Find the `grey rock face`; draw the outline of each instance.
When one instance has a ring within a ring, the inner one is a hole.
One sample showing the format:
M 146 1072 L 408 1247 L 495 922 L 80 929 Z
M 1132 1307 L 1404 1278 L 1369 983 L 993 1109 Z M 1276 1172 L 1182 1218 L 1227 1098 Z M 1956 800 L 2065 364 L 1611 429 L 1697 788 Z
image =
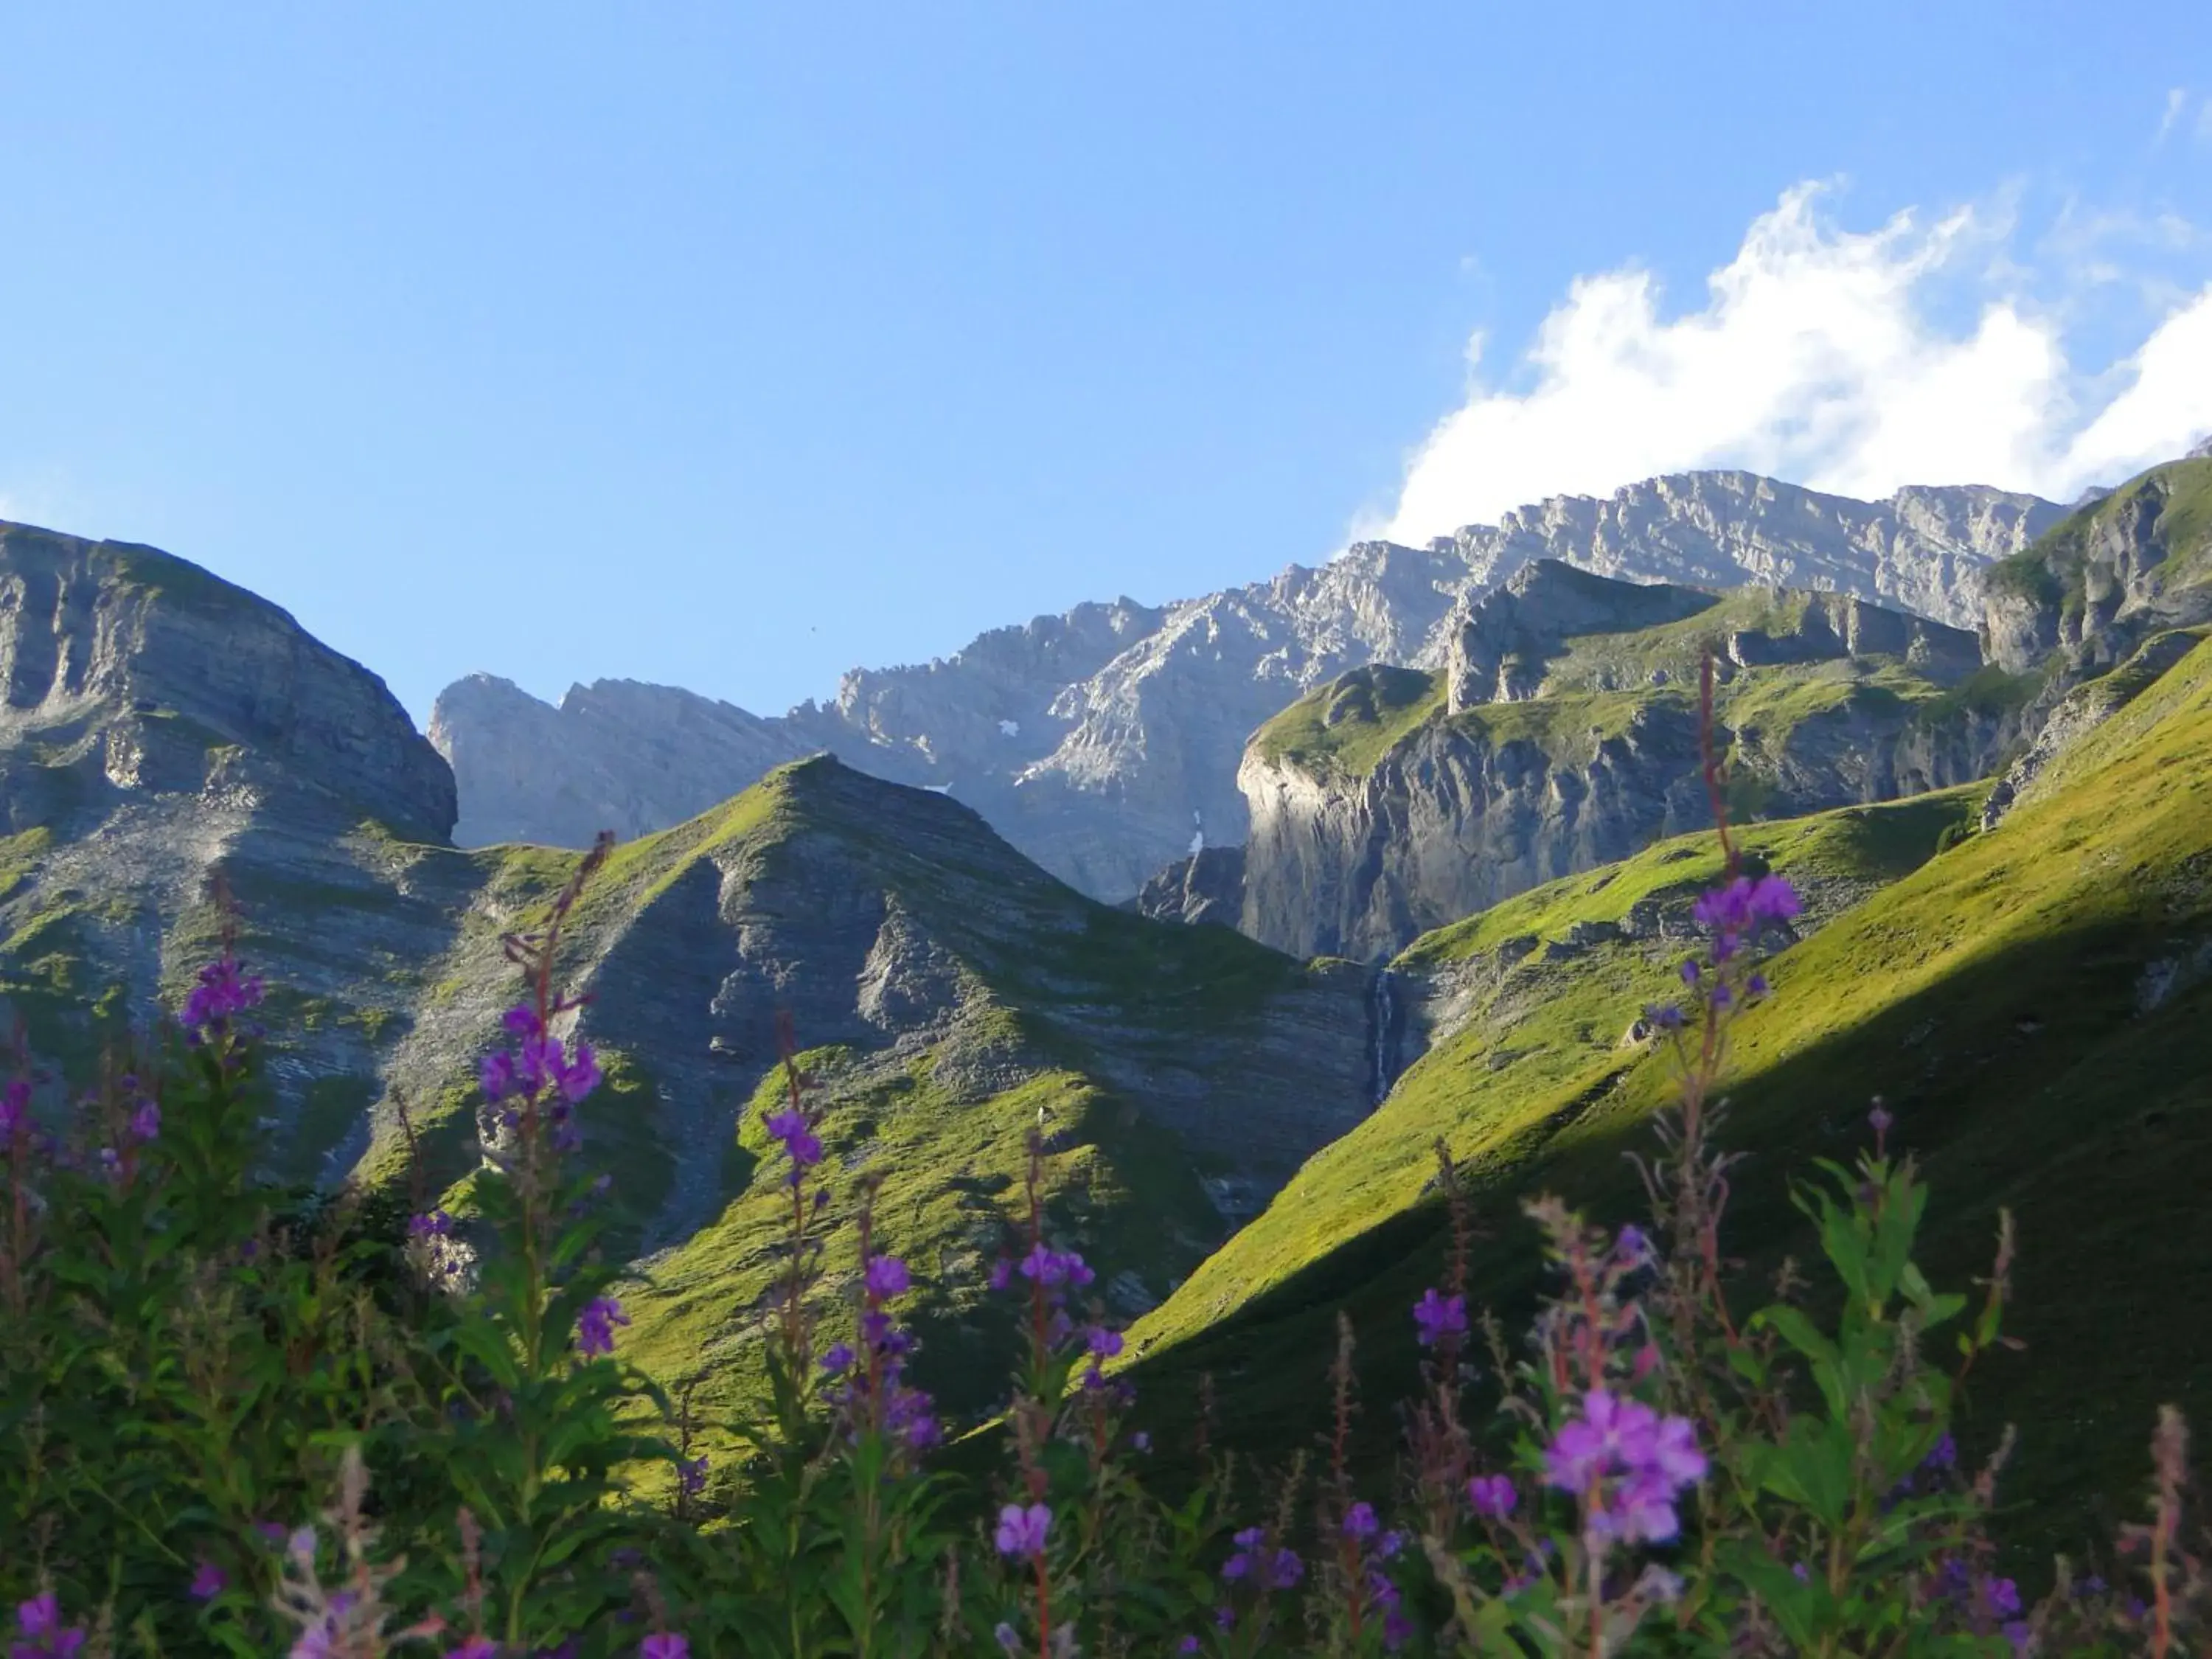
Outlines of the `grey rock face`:
M 1979 616 L 1978 572 L 2026 546 L 2063 511 L 2036 498 L 1974 487 L 1905 489 L 1882 503 L 1856 502 L 1735 471 L 1654 478 L 1606 498 L 1559 497 L 1419 547 L 1360 543 L 1319 569 L 1294 566 L 1271 580 L 1155 608 L 1124 599 L 988 633 L 951 659 L 848 676 L 836 699 L 765 721 L 676 692 L 651 715 L 686 733 L 657 744 L 583 717 L 596 686 L 532 714 L 465 680 L 441 699 L 432 732 L 460 777 L 464 842 L 510 838 L 580 846 L 601 826 L 631 834 L 672 823 L 750 781 L 746 768 L 818 749 L 894 781 L 951 791 L 1037 862 L 1090 894 L 1118 902 L 1188 849 L 1194 830 L 1211 845 L 1244 841 L 1248 811 L 1235 779 L 1247 736 L 1304 692 L 1370 661 L 1439 666 L 1446 656 L 1455 605 L 1545 558 L 1602 574 L 1711 586 L 1755 584 L 1835 591 L 1960 624 Z M 710 721 L 691 705 L 727 712 Z
M 1568 688 L 1549 683 L 1571 641 L 1593 637 L 1559 630 L 1701 610 L 1680 589 L 1632 589 L 1607 597 L 1596 578 L 1554 568 L 1531 571 L 1474 608 L 1445 674 L 1469 688 L 1499 687 L 1516 695 L 1439 709 L 1387 746 L 1371 767 L 1338 769 L 1261 737 L 1239 770 L 1254 823 L 1245 861 L 1243 932 L 1287 951 L 1388 958 L 1419 934 L 1549 880 L 1629 855 L 1650 841 L 1709 824 L 1693 692 L 1656 674 L 1619 720 L 1590 696 L 1590 666 Z M 1839 595 L 1778 596 L 1768 626 L 1732 623 L 1726 677 L 1752 696 L 1722 698 L 1717 716 L 1735 742 L 1735 771 L 1769 816 L 1788 816 L 1948 787 L 1984 776 L 2017 729 L 2012 714 L 1963 703 L 1931 721 L 1887 690 L 1863 683 L 1881 669 L 1917 671 L 1931 691 L 1972 672 L 1977 659 L 1971 635 Z
M 2212 490 L 2212 459 L 2186 459 L 2154 469 L 2071 516 L 2029 557 L 2009 562 L 1989 582 L 1981 619 L 1982 647 L 1990 660 L 2015 673 L 2042 666 L 2057 653 L 2051 671 L 2060 690 L 2118 665 L 2152 634 L 2212 620 L 2212 571 L 2205 568 L 2202 530 L 2194 526 L 2187 506 Z
M 319 796 L 331 810 L 373 817 L 404 837 L 442 842 L 454 823 L 454 783 L 447 765 L 421 737 L 380 678 L 313 639 L 283 610 L 154 548 L 85 540 L 25 526 L 0 524 L 0 801 L 10 830 L 110 811 L 126 796 L 258 786 Z
M 1147 881 L 1133 904 L 1139 914 L 1158 920 L 1192 925 L 1209 923 L 1234 927 L 1237 925 L 1243 910 L 1244 852 L 1243 847 L 1208 848 L 1170 865 Z
M 428 739 L 471 783 L 453 836 L 465 847 L 520 842 L 563 847 L 587 847 L 603 829 L 626 841 L 682 821 L 746 788 L 774 766 L 808 753 L 807 745 L 782 723 L 765 721 L 735 707 L 672 688 L 607 679 L 573 688 L 556 709 L 495 676 L 473 675 L 447 688 L 435 703 Z
M 1522 700 L 1535 695 L 1547 665 L 1570 637 L 1632 632 L 1690 617 L 1717 603 L 1712 593 L 1662 584 L 1643 586 L 1607 580 L 1549 558 L 1534 561 L 1469 607 L 1451 635 L 1446 667 L 1449 711 L 1455 714 L 1479 704 Z

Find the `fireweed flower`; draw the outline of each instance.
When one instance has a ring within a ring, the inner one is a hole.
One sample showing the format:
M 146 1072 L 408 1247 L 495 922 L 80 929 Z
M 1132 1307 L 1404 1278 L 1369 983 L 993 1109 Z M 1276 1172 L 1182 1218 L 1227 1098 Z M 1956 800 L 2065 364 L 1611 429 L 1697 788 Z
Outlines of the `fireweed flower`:
M 690 1650 L 687 1638 L 678 1633 L 664 1632 L 647 1636 L 641 1644 L 639 1650 L 640 1659 L 688 1659 Z
M 1018 1270 L 1025 1279 L 1048 1285 L 1081 1288 L 1093 1282 L 1096 1273 L 1086 1265 L 1079 1253 L 1054 1251 L 1039 1242 L 1019 1262 Z
M 823 1145 L 811 1130 L 803 1112 L 787 1107 L 768 1115 L 763 1125 L 771 1137 L 781 1142 L 794 1167 L 787 1178 L 791 1185 L 797 1186 L 803 1178 L 803 1171 L 821 1163 L 823 1153 Z
M 865 1285 L 867 1294 L 872 1298 L 888 1298 L 905 1294 L 910 1289 L 910 1276 L 906 1264 L 897 1257 L 878 1255 L 868 1262 L 865 1274 Z
M 842 1341 L 835 1344 L 821 1356 L 817 1363 L 825 1374 L 832 1377 L 836 1376 L 849 1370 L 854 1362 L 855 1355 L 851 1346 Z
M 695 1458 L 680 1460 L 678 1466 L 679 1492 L 685 1497 L 696 1497 L 705 1489 L 709 1458 L 703 1454 Z
M 1695 1445 L 1695 1428 L 1686 1419 L 1662 1419 L 1647 1405 L 1599 1389 L 1584 1395 L 1582 1416 L 1560 1426 L 1546 1452 L 1547 1484 L 1578 1494 L 1584 1504 L 1584 1530 L 1595 1544 L 1613 1538 L 1624 1542 L 1668 1540 L 1680 1530 L 1674 1502 L 1678 1492 L 1704 1479 L 1707 1461 Z
M 1342 1531 L 1347 1538 L 1364 1542 L 1376 1536 L 1380 1529 L 1380 1523 L 1371 1504 L 1361 1500 L 1352 1504 L 1343 1518 Z
M 453 1224 L 451 1216 L 441 1208 L 428 1212 L 416 1215 L 410 1218 L 408 1229 L 409 1236 L 413 1238 L 442 1237 L 450 1235 Z
M 16 1077 L 0 1088 L 0 1139 L 12 1141 L 28 1120 L 30 1085 L 27 1079 Z
M 1008 1504 L 1002 1508 L 994 1538 L 999 1553 L 1012 1558 L 1034 1559 L 1042 1555 L 1045 1547 L 1052 1515 L 1048 1506 L 1039 1503 L 1029 1505 Z
M 630 1322 L 616 1298 L 602 1297 L 590 1300 L 578 1316 L 577 1346 L 586 1359 L 611 1353 L 614 1346 L 613 1326 L 628 1327 Z
M 1232 1540 L 1239 1547 L 1222 1567 L 1222 1578 L 1233 1582 L 1249 1578 L 1270 1589 L 1285 1590 L 1295 1587 L 1304 1577 L 1304 1563 L 1291 1549 L 1267 1547 L 1266 1528 L 1255 1527 L 1238 1531 Z
M 1468 1484 L 1467 1493 L 1469 1507 L 1476 1516 L 1485 1519 L 1501 1520 L 1512 1514 L 1517 1501 L 1517 1493 L 1511 1478 L 1501 1474 L 1472 1478 Z
M 193 989 L 189 993 L 179 1019 L 194 1044 L 227 1030 L 230 1021 L 246 1009 L 258 1005 L 264 999 L 264 987 L 260 976 L 243 975 L 237 961 L 227 956 L 198 970 Z
M 227 1585 L 227 1576 L 220 1567 L 203 1559 L 198 1564 L 188 1589 L 188 1595 L 196 1601 L 207 1601 L 221 1594 Z
M 448 1650 L 445 1659 L 495 1659 L 499 1650 L 497 1643 L 484 1635 L 477 1634 L 467 1638 L 457 1647 Z
M 1414 1308 L 1413 1316 L 1418 1329 L 1418 1340 L 1423 1347 L 1437 1346 L 1446 1336 L 1463 1336 L 1468 1328 L 1463 1296 L 1443 1297 L 1435 1287 L 1429 1287 Z
M 70 1659 L 84 1646 L 88 1633 L 81 1627 L 63 1627 L 58 1595 L 51 1591 L 18 1605 L 17 1614 L 19 1631 L 25 1640 L 10 1646 L 11 1659 Z

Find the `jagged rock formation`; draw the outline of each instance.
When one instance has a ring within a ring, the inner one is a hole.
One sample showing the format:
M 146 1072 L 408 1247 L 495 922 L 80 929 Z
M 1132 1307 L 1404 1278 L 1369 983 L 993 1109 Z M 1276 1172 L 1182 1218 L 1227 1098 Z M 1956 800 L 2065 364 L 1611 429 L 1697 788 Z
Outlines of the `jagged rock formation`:
M 453 819 L 452 775 L 374 675 L 316 643 L 276 608 L 166 555 L 9 526 L 0 545 L 0 1021 L 22 1016 L 40 1054 L 82 1077 L 101 1042 L 174 1002 L 227 924 L 212 891 L 220 878 L 241 951 L 272 986 L 270 1084 L 279 1164 L 301 1177 L 392 1174 L 401 1098 L 444 1179 L 464 1174 L 474 1066 L 517 988 L 501 936 L 537 921 L 580 854 L 520 846 L 468 854 L 441 844 Z M 1213 1180 L 1214 1208 L 1246 1208 L 1370 1105 L 1365 977 L 1349 967 L 1305 969 L 1225 930 L 1170 927 L 1091 902 L 1026 861 L 962 803 L 883 781 L 823 757 L 783 767 L 744 795 L 620 850 L 571 924 L 563 975 L 592 999 L 580 1019 L 607 1054 L 635 1237 L 672 1241 L 702 1225 L 727 1193 L 719 1146 L 775 1060 L 775 1012 L 788 1009 L 809 1047 L 835 1050 L 848 1094 L 926 1082 L 933 1101 L 981 1106 L 1057 1076 L 1165 1137 L 1182 1181 Z M 662 697 L 650 688 L 597 688 L 572 717 L 638 747 L 655 739 Z M 732 712 L 701 705 L 690 722 L 726 748 L 774 742 Z M 470 696 L 520 720 L 537 705 L 483 682 Z
M 135 799 L 181 793 L 251 796 L 270 789 L 317 799 L 337 813 L 374 817 L 401 836 L 442 842 L 454 823 L 454 783 L 447 764 L 421 738 L 380 678 L 313 639 L 284 611 L 151 547 L 84 540 L 26 526 L 0 523 L 0 827 L 10 831 L 98 817 Z
M 2114 714 L 2190 650 L 2212 618 L 2212 455 L 2191 457 L 2151 471 L 2076 512 L 2027 552 L 1993 568 L 1986 585 L 1981 646 L 1991 660 L 2014 672 L 2035 672 L 2041 681 L 2030 711 L 2035 741 L 1995 787 L 1984 810 L 1984 827 L 1994 826 L 2066 746 Z
M 453 835 L 463 847 L 520 842 L 562 847 L 588 847 L 602 829 L 628 841 L 684 820 L 750 786 L 773 767 L 808 753 L 808 747 L 781 723 L 764 721 L 737 708 L 672 688 L 607 679 L 573 688 L 557 710 L 495 676 L 477 674 L 450 685 L 437 700 L 428 739 L 471 784 Z
M 1157 920 L 1194 925 L 1209 923 L 1234 927 L 1239 924 L 1243 906 L 1244 849 L 1241 847 L 1205 848 L 1166 867 L 1148 881 L 1130 906 L 1141 914 Z
M 1990 574 L 1980 624 L 1984 650 L 1990 660 L 2014 673 L 2051 662 L 2053 674 L 2069 684 L 2110 669 L 2153 633 L 2212 620 L 2212 460 L 2192 458 L 2154 469 L 2072 515 L 2031 549 L 1995 568 Z
M 1723 653 L 1717 718 L 1731 744 L 1735 814 L 1790 816 L 1966 782 L 1984 775 L 2017 731 L 2021 696 L 2006 676 L 1981 676 L 1972 635 L 1844 596 L 1740 590 L 1728 596 L 1620 584 L 1549 562 L 1530 566 L 1464 613 L 1445 667 L 1432 675 L 1373 668 L 1351 674 L 1295 705 L 1256 734 L 1239 773 L 1254 825 L 1245 859 L 1243 930 L 1291 952 L 1387 957 L 1417 935 L 1555 878 L 1626 856 L 1654 838 L 1711 823 L 1698 735 L 1696 672 L 1709 642 Z
M 1632 585 L 1585 573 L 1556 560 L 1536 560 L 1464 611 L 1462 621 L 1448 632 L 1447 707 L 1452 714 L 1487 702 L 1520 701 L 1536 695 L 1548 664 L 1571 637 L 1631 632 L 1686 619 L 1718 603 L 1713 593 L 1664 584 Z
M 770 720 L 661 688 L 623 688 L 626 713 L 610 717 L 608 684 L 574 689 L 560 708 L 526 709 L 483 681 L 464 681 L 441 697 L 432 732 L 460 779 L 464 842 L 508 838 L 580 846 L 598 827 L 633 833 L 672 823 L 747 782 L 746 768 L 819 749 L 895 781 L 950 790 L 1042 865 L 1091 895 L 1118 902 L 1188 849 L 1194 830 L 1210 845 L 1242 842 L 1249 823 L 1235 775 L 1249 732 L 1306 690 L 1370 662 L 1440 666 L 1456 601 L 1488 590 L 1539 558 L 1559 559 L 1601 574 L 1723 588 L 1747 583 L 1838 592 L 1963 626 L 1979 616 L 1978 572 L 2027 545 L 2063 511 L 2037 498 L 1975 487 L 1910 489 L 1877 504 L 1826 495 L 1741 472 L 1702 472 L 1653 479 L 1602 499 L 1559 497 L 1418 548 L 1364 542 L 1317 570 L 1295 565 L 1272 580 L 1154 608 L 1126 599 L 988 633 L 946 661 L 848 675 L 836 699 Z

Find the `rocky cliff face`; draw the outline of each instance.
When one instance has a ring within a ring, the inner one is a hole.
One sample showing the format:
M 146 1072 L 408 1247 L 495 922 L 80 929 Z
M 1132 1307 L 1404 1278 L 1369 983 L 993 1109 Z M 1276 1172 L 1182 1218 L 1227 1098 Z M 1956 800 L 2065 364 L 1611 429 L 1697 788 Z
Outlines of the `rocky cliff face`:
M 2014 673 L 2047 667 L 2054 680 L 2074 684 L 2115 666 L 2152 634 L 2212 620 L 2212 459 L 2189 459 L 2155 468 L 2072 514 L 2033 547 L 1990 571 L 1980 620 L 1983 648 L 1991 660 Z
M 454 823 L 455 787 L 447 766 L 420 736 L 379 678 L 311 638 L 283 611 L 153 548 L 87 541 L 24 526 L 0 524 L 0 811 L 9 830 L 95 817 L 132 800 L 167 794 L 275 789 L 343 814 L 371 816 L 403 837 L 443 842 Z
M 1237 927 L 1243 910 L 1244 851 L 1242 847 L 1206 848 L 1167 866 L 1147 882 L 1131 905 L 1140 914 L 1154 919 L 1190 925 L 1208 924 Z
M 2191 457 L 2150 471 L 2085 504 L 2026 552 L 1992 568 L 1985 585 L 1980 646 L 1990 660 L 2012 672 L 2039 677 L 2027 723 L 2035 739 L 1994 788 L 1983 812 L 1985 829 L 1999 822 L 2064 747 L 2118 712 L 2192 647 L 2212 617 L 2212 456 L 2192 452 Z
M 1717 717 L 1731 746 L 1733 810 L 1740 816 L 1790 816 L 1938 788 L 1983 776 L 2017 732 L 2019 696 L 1978 674 L 1972 635 L 1842 596 L 1744 590 L 1725 596 L 1610 583 L 1558 564 L 1536 564 L 1464 612 L 1447 665 L 1431 676 L 1353 674 L 1295 705 L 1257 733 L 1239 773 L 1254 823 L 1244 865 L 1243 929 L 1285 951 L 1373 958 L 1389 956 L 1416 936 L 1549 880 L 1632 854 L 1656 837 L 1691 831 L 1711 821 L 1700 766 L 1695 674 L 1708 641 L 1723 652 Z
M 672 688 L 607 680 L 574 687 L 556 709 L 496 677 L 476 674 L 447 688 L 436 702 L 428 739 L 471 785 L 453 838 L 464 847 L 520 842 L 561 847 L 587 847 L 603 829 L 627 841 L 683 821 L 749 787 L 775 766 L 805 755 L 809 748 L 785 723 L 764 721 L 737 708 Z
M 604 686 L 573 690 L 560 708 L 528 710 L 467 680 L 441 697 L 432 732 L 460 778 L 464 842 L 508 838 L 581 846 L 592 829 L 658 829 L 738 787 L 778 751 L 827 750 L 881 777 L 952 793 L 1042 865 L 1091 895 L 1118 902 L 1194 845 L 1242 842 L 1249 824 L 1236 774 L 1247 737 L 1294 698 L 1352 668 L 1376 662 L 1440 666 L 1458 600 L 1489 590 L 1537 559 L 1558 559 L 1601 574 L 1719 587 L 1751 584 L 1831 590 L 1961 624 L 1978 616 L 1980 570 L 2025 548 L 2063 511 L 2033 497 L 1977 488 L 1911 489 L 1876 504 L 1820 495 L 1737 471 L 1651 479 L 1604 499 L 1559 497 L 1419 548 L 1361 543 L 1320 569 L 1293 566 L 1273 580 L 1154 608 L 1125 599 L 995 631 L 939 663 L 848 675 L 836 698 L 766 721 L 677 692 L 637 700 L 640 722 L 615 728 L 584 715 Z

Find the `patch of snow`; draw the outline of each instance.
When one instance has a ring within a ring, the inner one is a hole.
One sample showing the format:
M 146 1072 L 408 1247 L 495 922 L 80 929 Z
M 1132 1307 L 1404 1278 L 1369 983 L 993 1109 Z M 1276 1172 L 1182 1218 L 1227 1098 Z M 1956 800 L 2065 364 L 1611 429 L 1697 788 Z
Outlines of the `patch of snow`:
M 1194 857 L 1204 850 L 1205 843 L 1201 814 L 1195 809 L 1193 813 L 1194 834 L 1188 847 L 1188 855 Z
M 933 784 L 922 786 L 927 792 L 949 796 L 952 793 L 952 786 L 949 784 Z

